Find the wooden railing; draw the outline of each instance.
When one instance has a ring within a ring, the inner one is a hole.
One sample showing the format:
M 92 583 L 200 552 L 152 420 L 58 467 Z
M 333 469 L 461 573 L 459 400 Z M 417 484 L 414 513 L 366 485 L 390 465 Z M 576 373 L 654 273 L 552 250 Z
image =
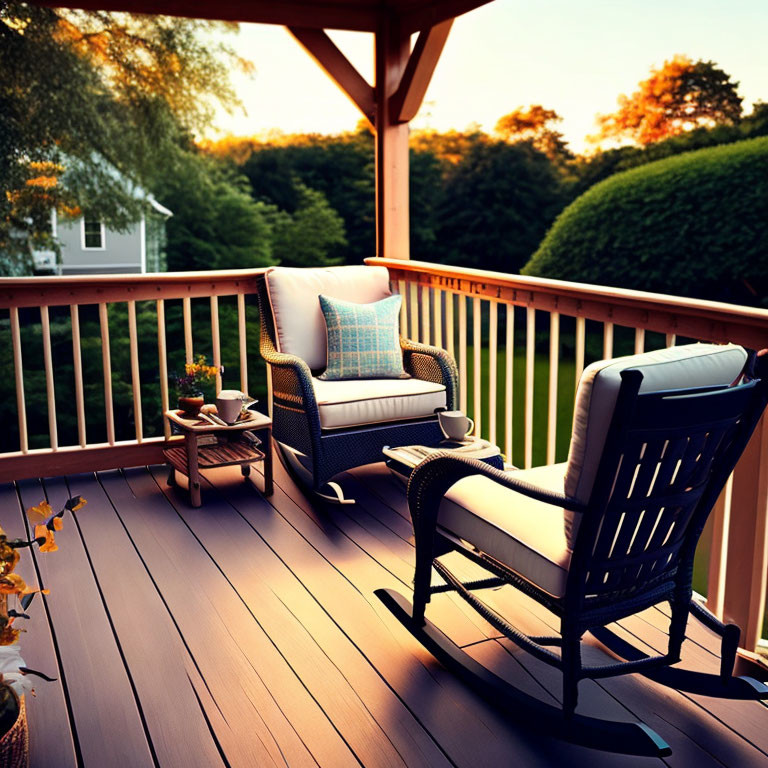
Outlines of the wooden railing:
M 388 266 L 393 289 L 402 295 L 401 330 L 405 336 L 443 347 L 457 359 L 460 378 L 460 407 L 474 419 L 476 433 L 500 445 L 508 462 L 526 467 L 566 460 L 575 388 L 584 366 L 595 359 L 643 351 L 688 341 L 734 342 L 757 350 L 768 347 L 768 310 L 627 290 L 392 259 L 368 259 L 367 264 Z M 700 588 L 705 591 L 710 609 L 743 627 L 742 647 L 754 651 L 762 634 L 768 570 L 768 427 L 764 418 L 713 512 L 703 545 L 709 548 L 707 576 Z
M 168 357 L 176 350 L 180 368 L 204 347 L 213 365 L 222 365 L 219 301 L 230 297 L 232 325 L 236 324 L 237 357 L 223 362 L 240 376 L 230 384 L 248 392 L 249 361 L 258 360 L 257 338 L 247 339 L 246 296 L 254 294 L 257 270 L 234 270 L 230 271 L 107 276 L 14 278 L 0 279 L 0 330 L 9 341 L 6 349 L 0 348 L 15 391 L 15 426 L 10 392 L 5 393 L 3 432 L 17 426 L 16 449 L 0 452 L 0 481 L 145 464 L 162 460 L 162 449 L 173 439 L 161 415 L 170 405 Z M 42 347 L 47 435 L 30 432 L 27 377 L 34 378 L 24 358 L 39 355 L 38 344 Z M 60 377 L 53 353 L 51 318 L 57 316 L 55 331 L 60 348 L 63 333 L 71 344 L 71 380 Z M 126 341 L 124 330 L 117 339 L 110 334 L 110 319 L 119 314 L 121 320 L 127 319 L 128 361 L 122 370 L 114 370 L 113 347 Z M 114 386 L 131 388 L 123 434 L 116 429 Z M 92 374 L 96 365 L 101 385 L 84 377 L 83 344 L 89 356 L 86 362 Z M 144 414 L 147 398 L 159 400 L 150 424 Z M 81 335 L 82 316 L 87 315 L 94 333 L 86 340 Z M 72 393 L 72 398 L 63 403 L 56 393 L 60 388 Z M 167 309 L 174 311 L 174 328 L 166 327 Z M 59 425 L 65 419 L 72 427 L 63 435 Z M 95 432 L 105 439 L 93 441 L 89 433 Z M 137 305 L 142 311 L 142 323 L 137 322 Z M 140 359 L 140 347 L 152 351 Z M 94 386 L 99 388 L 98 397 L 93 398 Z M 221 389 L 221 377 L 217 377 L 216 388 Z M 206 328 L 200 328 L 202 314 Z M 94 400 L 100 403 L 96 414 Z

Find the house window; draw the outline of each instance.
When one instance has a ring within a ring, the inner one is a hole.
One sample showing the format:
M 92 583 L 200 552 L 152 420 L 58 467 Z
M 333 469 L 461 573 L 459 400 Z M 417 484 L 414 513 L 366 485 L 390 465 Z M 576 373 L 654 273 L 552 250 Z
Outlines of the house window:
M 82 221 L 82 246 L 84 250 L 102 250 L 105 248 L 104 227 L 104 223 L 96 219 L 90 219 L 84 218 Z

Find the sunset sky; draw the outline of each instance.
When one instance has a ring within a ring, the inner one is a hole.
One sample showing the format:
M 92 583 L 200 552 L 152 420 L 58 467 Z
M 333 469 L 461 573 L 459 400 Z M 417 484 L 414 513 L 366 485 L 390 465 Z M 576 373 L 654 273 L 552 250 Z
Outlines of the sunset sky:
M 475 123 L 490 132 L 499 117 L 517 107 L 537 103 L 557 111 L 563 118 L 560 129 L 576 151 L 583 149 L 585 136 L 595 131 L 594 114 L 614 111 L 619 93 L 631 93 L 652 68 L 677 53 L 715 62 L 736 80 L 747 111 L 754 101 L 768 100 L 768 2 L 762 0 L 649 0 L 597 1 L 550 0 L 534 3 L 517 0 L 496 0 L 457 19 L 419 115 L 412 123 L 413 128 L 464 129 Z M 237 74 L 233 79 L 248 114 L 220 114 L 217 121 L 221 134 L 262 134 L 271 131 L 336 133 L 354 129 L 361 115 L 283 28 L 269 25 L 242 25 L 240 35 L 226 39 L 242 55 L 253 61 L 257 70 L 251 80 Z M 361 33 L 330 32 L 332 37 L 366 79 L 373 79 L 373 36 Z

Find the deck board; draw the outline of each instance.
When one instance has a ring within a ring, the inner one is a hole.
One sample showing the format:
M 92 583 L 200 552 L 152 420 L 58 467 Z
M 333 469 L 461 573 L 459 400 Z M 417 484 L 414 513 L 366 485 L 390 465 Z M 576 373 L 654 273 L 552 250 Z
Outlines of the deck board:
M 523 766 L 739 766 L 768 765 L 768 708 L 755 702 L 729 702 L 684 695 L 637 676 L 581 683 L 580 711 L 590 715 L 648 722 L 672 745 L 674 755 L 664 760 L 612 755 L 574 746 L 526 732 L 443 669 L 388 612 L 373 593 L 382 586 L 409 593 L 414 545 L 403 488 L 382 465 L 354 469 L 341 477 L 348 496 L 358 499 L 355 507 L 333 507 L 306 497 L 277 463 L 275 495 L 265 500 L 256 490 L 262 478 L 244 482 L 237 467 L 206 471 L 201 509 L 191 508 L 183 487 L 167 488 L 163 467 L 143 468 L 18 483 L 24 506 L 39 502 L 46 490 L 55 507 L 71 490 L 90 500 L 58 536 L 61 552 L 36 558 L 52 595 L 33 604 L 31 634 L 22 640 L 26 661 L 61 677 L 55 684 L 38 684 L 39 698 L 29 702 L 33 766 L 155 765 L 164 768 L 207 766 L 430 766 L 468 768 L 513 764 Z M 434 597 L 429 616 L 472 655 L 529 693 L 551 703 L 561 700 L 561 674 L 511 645 L 453 594 Z M 488 600 L 523 629 L 542 634 L 557 624 L 551 614 L 510 588 L 487 592 Z M 649 649 L 664 642 L 664 612 L 658 608 L 616 628 L 627 637 L 633 632 Z M 697 628 L 685 646 L 685 659 L 703 670 L 717 668 L 716 637 Z M 0 486 L 0 522 L 13 535 L 23 530 L 23 518 L 14 485 Z M 29 556 L 18 566 L 25 577 L 36 583 L 35 564 Z M 476 567 L 461 561 L 457 566 L 463 578 Z

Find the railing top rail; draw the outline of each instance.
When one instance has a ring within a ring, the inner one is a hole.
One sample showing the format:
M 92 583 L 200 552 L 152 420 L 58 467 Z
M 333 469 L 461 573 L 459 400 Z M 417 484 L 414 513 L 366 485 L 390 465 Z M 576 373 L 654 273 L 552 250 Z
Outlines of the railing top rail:
M 0 308 L 49 306 L 137 300 L 174 299 L 189 297 L 208 297 L 212 295 L 229 295 L 256 292 L 255 278 L 267 268 L 254 269 L 178 272 L 164 273 L 21 277 L 0 278 Z
M 533 277 L 408 260 L 377 258 L 365 259 L 368 265 L 387 266 L 394 279 L 417 280 L 426 284 L 468 295 L 485 297 L 511 303 L 606 322 L 712 341 L 731 341 L 757 349 L 768 347 L 768 310 L 758 308 L 627 289 Z

